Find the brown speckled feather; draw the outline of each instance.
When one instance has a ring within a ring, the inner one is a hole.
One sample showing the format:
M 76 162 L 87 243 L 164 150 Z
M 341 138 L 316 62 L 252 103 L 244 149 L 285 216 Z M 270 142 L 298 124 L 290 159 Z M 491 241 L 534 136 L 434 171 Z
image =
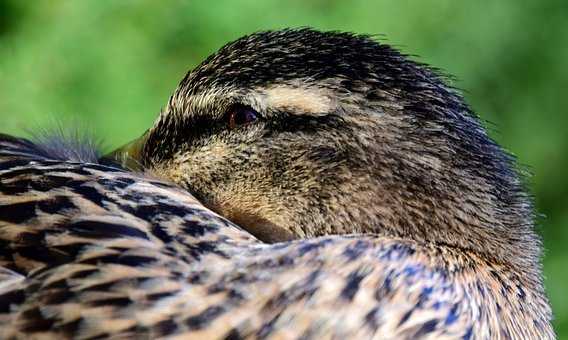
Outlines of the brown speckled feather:
M 205 208 L 187 192 L 173 185 L 107 165 L 47 159 L 29 142 L 2 137 L 0 149 L 0 338 L 154 338 L 165 337 L 178 339 L 241 338 L 280 339 L 284 338 L 321 339 L 334 338 L 423 339 L 554 338 L 548 322 L 550 315 L 541 287 L 535 287 L 502 266 L 484 261 L 474 254 L 441 247 L 431 247 L 406 240 L 371 236 L 333 236 L 271 244 L 263 244 L 237 226 Z
M 91 145 L 58 138 L 35 143 L 0 135 L 0 339 L 32 338 L 311 339 L 553 339 L 552 316 L 542 283 L 541 242 L 535 230 L 533 205 L 513 157 L 492 140 L 458 91 L 434 70 L 367 36 L 338 32 L 321 32 L 306 28 L 253 33 L 225 45 L 185 76 L 152 127 L 139 138 L 99 160 Z

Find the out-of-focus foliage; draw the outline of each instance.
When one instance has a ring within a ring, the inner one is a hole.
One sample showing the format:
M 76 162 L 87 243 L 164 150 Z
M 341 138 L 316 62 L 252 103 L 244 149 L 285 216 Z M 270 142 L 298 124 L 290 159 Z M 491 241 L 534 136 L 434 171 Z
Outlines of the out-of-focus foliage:
M 462 1 L 446 0 L 390 1 L 295 0 L 289 1 L 226 0 L 206 1 L 140 1 L 128 0 L 40 1 L 0 0 L 0 131 L 18 134 L 25 130 L 59 123 L 87 127 L 103 140 L 106 146 L 113 147 L 136 137 L 148 128 L 178 82 L 187 71 L 223 44 L 244 34 L 259 30 L 288 27 L 309 26 L 329 30 L 344 30 L 373 34 L 420 60 L 441 68 L 457 77 L 456 85 L 465 90 L 468 101 L 487 123 L 495 139 L 514 153 L 534 174 L 529 183 L 535 195 L 539 211 L 547 217 L 540 222 L 546 248 L 544 263 L 547 288 L 556 317 L 555 325 L 561 339 L 568 336 L 568 181 L 565 173 L 568 166 L 568 98 L 568 3 L 564 0 L 536 0 Z

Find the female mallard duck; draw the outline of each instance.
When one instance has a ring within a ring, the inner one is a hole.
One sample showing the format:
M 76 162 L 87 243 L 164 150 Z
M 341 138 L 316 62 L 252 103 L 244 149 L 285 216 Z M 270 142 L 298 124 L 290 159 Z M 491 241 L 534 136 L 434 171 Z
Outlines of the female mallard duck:
M 513 159 L 491 140 L 459 94 L 432 70 L 365 36 L 303 29 L 255 33 L 228 44 L 185 76 L 153 127 L 138 140 L 102 159 L 71 145 L 52 146 L 4 136 L 0 143 L 0 338 L 67 337 L 90 339 L 106 337 L 243 338 L 375 338 L 552 339 L 551 312 L 543 287 L 540 262 L 541 244 L 534 230 L 533 206 L 517 173 Z

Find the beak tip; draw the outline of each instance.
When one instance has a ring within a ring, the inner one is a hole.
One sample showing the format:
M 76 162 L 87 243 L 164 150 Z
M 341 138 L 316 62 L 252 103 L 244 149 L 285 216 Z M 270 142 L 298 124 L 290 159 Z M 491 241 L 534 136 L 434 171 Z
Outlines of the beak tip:
M 129 170 L 136 171 L 140 171 L 143 169 L 142 160 L 142 152 L 145 142 L 144 136 L 128 143 L 121 147 L 101 157 L 101 159 L 108 160 L 121 166 Z

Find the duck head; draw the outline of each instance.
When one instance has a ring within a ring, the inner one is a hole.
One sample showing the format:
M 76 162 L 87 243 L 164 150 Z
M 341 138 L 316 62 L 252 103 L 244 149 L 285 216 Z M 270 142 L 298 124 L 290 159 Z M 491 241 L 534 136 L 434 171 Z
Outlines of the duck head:
M 114 152 L 113 156 L 126 166 L 142 168 L 178 184 L 196 195 L 206 206 L 239 224 L 263 241 L 270 242 L 335 234 L 369 233 L 458 248 L 520 267 L 533 268 L 539 259 L 540 242 L 533 230 L 533 209 L 511 157 L 493 141 L 457 91 L 431 68 L 413 61 L 397 51 L 366 36 L 343 33 L 300 29 L 256 33 L 227 44 L 185 76 L 152 127 L 138 140 Z

